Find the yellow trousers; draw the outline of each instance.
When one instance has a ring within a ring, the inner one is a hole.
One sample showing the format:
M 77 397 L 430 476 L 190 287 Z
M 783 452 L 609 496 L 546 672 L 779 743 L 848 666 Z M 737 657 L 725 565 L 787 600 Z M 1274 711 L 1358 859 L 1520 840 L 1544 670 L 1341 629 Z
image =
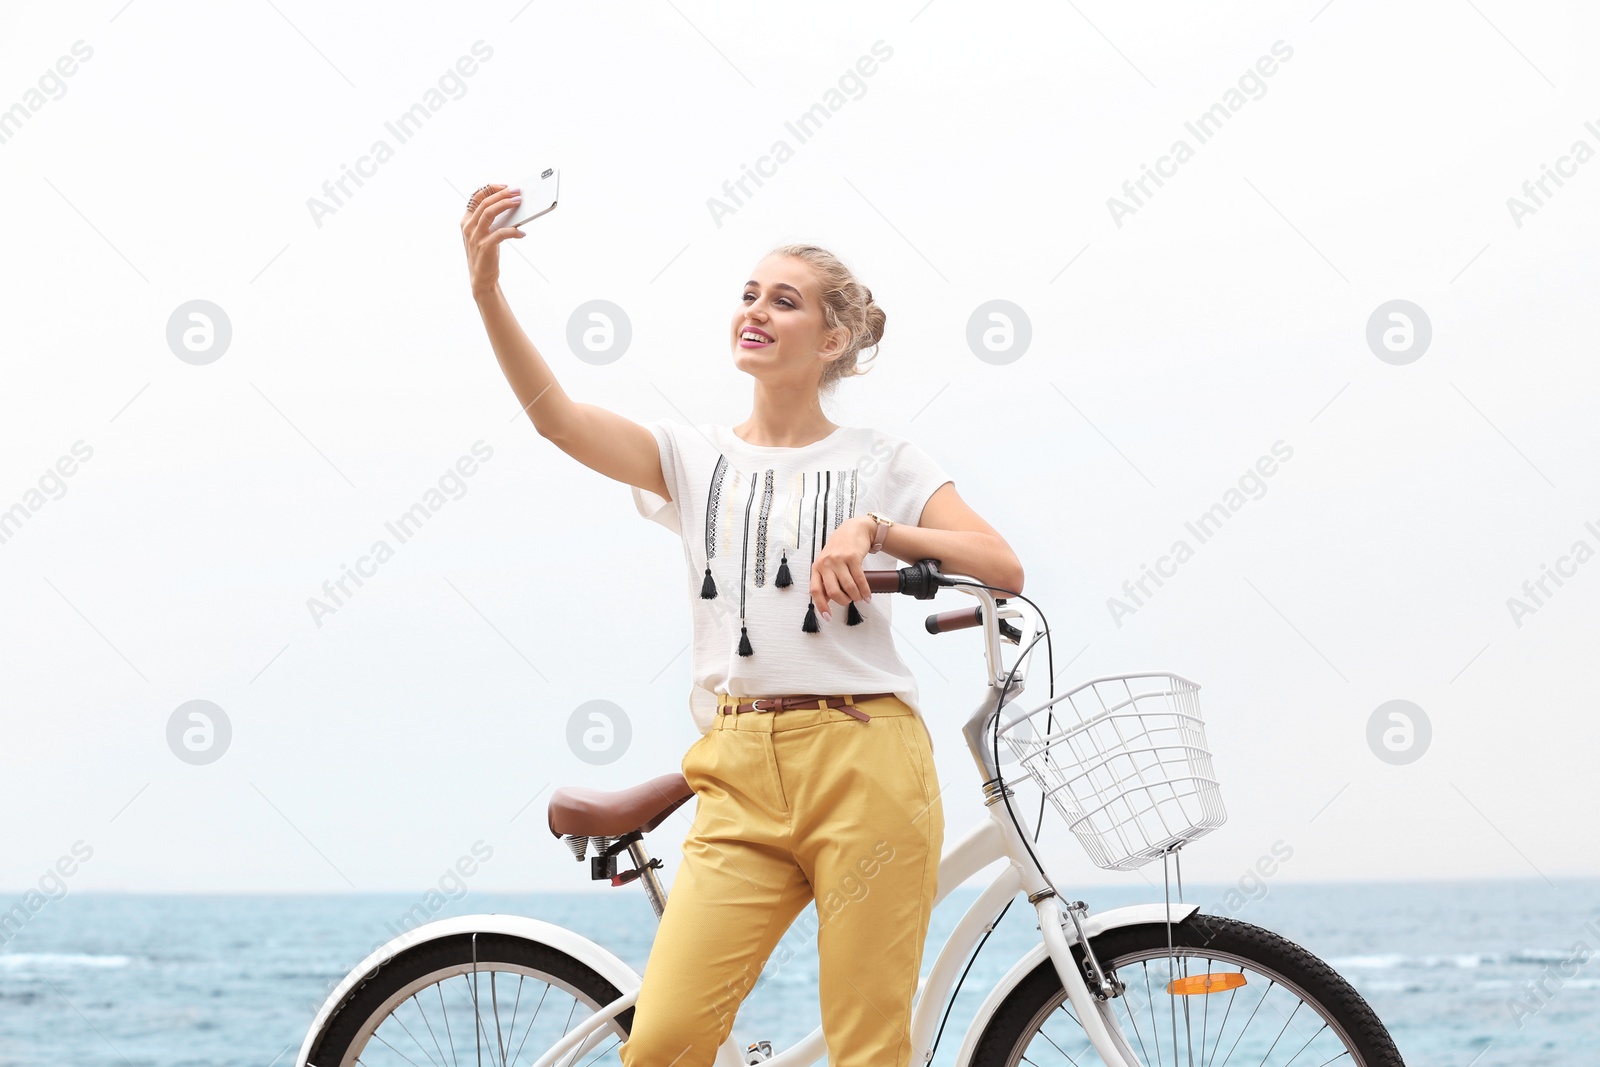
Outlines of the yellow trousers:
M 625 1067 L 705 1067 L 731 1031 L 736 1012 L 785 931 L 811 900 L 816 901 L 821 1017 L 831 1067 L 906 1067 L 910 1059 L 909 1019 L 935 890 L 945 825 L 928 732 L 909 705 L 891 695 L 857 703 L 871 720 L 863 722 L 834 706 L 732 714 L 730 705 L 752 698 L 724 696 L 712 729 L 694 742 L 683 758 L 682 770 L 697 795 L 697 810 L 643 976 L 629 1037 L 617 1050 Z

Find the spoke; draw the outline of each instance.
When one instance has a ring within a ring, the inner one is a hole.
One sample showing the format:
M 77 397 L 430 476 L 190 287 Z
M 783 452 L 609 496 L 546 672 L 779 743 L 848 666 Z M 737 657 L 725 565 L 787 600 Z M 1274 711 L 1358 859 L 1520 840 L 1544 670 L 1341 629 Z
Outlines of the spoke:
M 432 1055 L 414 1034 L 399 1016 L 399 1005 L 389 1016 L 416 1045 L 421 1052 L 428 1060 L 430 1064 L 435 1062 Z
M 1173 1065 L 1177 1067 L 1179 1061 L 1177 1027 L 1177 1000 L 1183 999 L 1168 993 L 1167 997 L 1174 1055 Z M 1179 976 L 1175 965 L 1177 961 L 1171 942 L 1171 926 L 1169 918 L 1168 927 L 1168 937 L 1169 941 L 1167 963 L 1168 984 L 1165 988 L 1169 990 L 1173 982 Z M 1164 856 L 1164 877 L 1166 872 Z M 1168 913 L 1170 917 L 1170 904 Z
M 373 1036 L 375 1037 L 409 1064 L 413 1067 L 421 1067 L 402 1053 L 391 1043 L 380 1034 L 374 1032 Z
M 592 1064 L 607 1052 L 609 1052 L 612 1048 L 617 1047 L 621 1044 L 621 1040 L 615 1040 L 614 1044 L 602 1049 L 591 1059 L 584 1065 L 587 1067 Z
M 578 1002 L 574 996 L 572 1008 L 569 1011 L 569 1015 L 567 1019 L 562 1032 L 562 1037 L 569 1033 L 572 1016 L 575 1012 Z M 583 1042 L 580 1040 L 574 1048 L 572 1059 L 576 1060 L 577 1049 L 582 1047 Z
M 496 971 L 490 970 L 491 984 L 491 1000 L 496 1028 L 496 1039 L 502 1067 L 505 1067 L 505 1045 L 499 1017 L 496 983 Z
M 1215 1054 L 1220 1048 L 1224 1035 L 1227 1021 L 1231 1012 L 1231 1008 L 1241 986 L 1230 991 L 1228 1000 L 1223 1017 L 1219 1025 L 1218 1037 L 1210 1055 L 1206 1062 L 1207 1067 L 1214 1061 Z M 1243 974 L 1245 968 L 1241 965 L 1239 974 Z
M 443 981 L 434 985 L 439 997 L 441 1011 L 447 1031 L 447 1039 L 451 1047 L 452 1061 L 455 1067 L 459 1067 L 459 1061 L 453 1041 L 453 1036 L 449 1022 L 449 1013 L 445 1006 L 442 993 Z
M 1297 1000 L 1296 1006 L 1291 1012 L 1289 1018 L 1285 1023 L 1271 1045 L 1263 1056 L 1261 1062 L 1264 1065 L 1279 1041 L 1287 1030 L 1290 1022 L 1303 1002 Z
M 470 983 L 471 997 L 475 1021 L 475 1047 L 478 1067 L 482 1067 L 482 1037 L 483 1029 L 478 992 L 478 977 L 476 955 L 476 935 L 474 935 L 474 957 Z
M 544 993 L 541 994 L 539 1002 L 536 1006 L 533 1015 L 529 1021 L 528 1026 L 513 1058 L 512 1063 L 520 1061 L 521 1052 L 536 1021 L 540 1009 L 550 989 L 550 984 L 546 983 Z
M 1153 1041 L 1157 1049 L 1156 1062 L 1160 1064 L 1161 1058 L 1159 1039 L 1159 1028 L 1155 1011 L 1155 1001 L 1150 986 L 1148 961 L 1144 961 L 1142 965 L 1152 1023 Z
M 1186 995 L 1175 999 L 1181 1000 L 1184 1019 L 1184 1036 L 1185 1052 L 1189 1067 L 1194 1067 L 1192 1024 L 1190 997 Z M 1185 981 L 1190 978 L 1191 956 L 1186 953 L 1179 957 L 1180 978 Z M 1178 1058 L 1175 1037 L 1174 1064 L 1176 1065 Z M 1181 901 L 1181 865 L 1180 863 L 1179 882 Z
M 1092 1049 L 1092 1042 L 1087 1042 L 1087 1035 L 1080 1021 L 1072 1011 L 1070 1007 L 1070 1002 L 1064 999 L 1055 1009 L 1067 1017 L 1086 1040 L 1085 1048 L 1080 1051 L 1080 1055 Z M 1045 1037 L 1070 1063 L 1077 1067 L 1077 1061 L 1048 1036 L 1044 1032 L 1045 1022 L 1041 1022 L 1038 1033 Z
M 1344 1047 L 1336 1026 L 1325 1017 L 1316 1001 L 1283 985 L 1284 994 L 1292 1000 L 1292 1010 L 1285 1012 L 1274 995 L 1278 981 L 1262 973 L 1229 990 L 1213 1034 L 1210 1019 L 1211 993 L 1202 993 L 1200 1041 L 1194 1044 L 1194 1007 L 1184 995 L 1182 1006 L 1185 1040 L 1181 1049 L 1176 1036 L 1176 994 L 1170 996 L 1174 1066 L 1183 1065 L 1186 1048 L 1189 1067 L 1228 1067 L 1236 1053 L 1246 1063 L 1284 1067 L 1310 1067 L 1315 1056 L 1328 1056 L 1315 1067 L 1356 1061 L 1354 1052 Z M 1112 962 L 1107 969 L 1121 977 L 1139 962 L 1149 1006 L 1140 1008 L 1135 997 L 1124 994 L 1122 1012 L 1126 1030 L 1131 1028 L 1141 1060 L 1166 1065 L 1160 1042 L 1161 1029 L 1149 965 L 1165 956 L 1159 949 L 1146 958 L 1119 966 Z M 1178 952 L 1174 945 L 1174 955 L 1166 955 L 1168 973 L 1191 975 L 1231 974 L 1246 975 L 1248 965 L 1197 953 Z M 1266 985 L 1248 1014 L 1244 1014 L 1239 993 L 1261 978 Z M 1151 1060 L 1138 1016 L 1149 1013 L 1156 1056 Z M 1231 1043 L 1227 1034 L 1235 1003 L 1241 1003 L 1241 1023 Z M 1056 1052 L 1076 1066 L 1077 1062 L 1052 1039 Z M 1269 1029 L 1273 1015 L 1282 1023 L 1276 1034 Z M 1308 1023 L 1299 1022 L 1299 1008 L 1308 1008 Z M 1280 1060 L 1277 1051 L 1280 1046 L 1293 1053 Z M 1063 1001 L 1061 1011 L 1077 1021 Z M 1256 1031 L 1255 1022 L 1258 1017 L 1264 1022 L 1260 1032 Z M 1131 991 L 1136 981 L 1128 981 L 1125 987 Z M 1271 1040 L 1262 1051 L 1262 1044 L 1270 1034 Z
M 1270 1005 L 1280 1018 L 1286 1018 L 1276 1004 Z M 1298 1024 L 1294 1024 L 1294 1028 L 1298 1034 L 1303 1034 L 1303 1032 Z M 1292 1011 L 1288 1018 L 1291 1022 L 1294 1014 Z M 1297 1004 L 1305 1002 L 1302 1000 L 1297 1000 Z
M 436 1034 L 433 1030 L 431 1024 L 422 1008 L 418 993 L 414 993 L 411 999 L 416 1005 L 418 1013 L 424 1022 L 439 1054 L 439 1061 L 442 1065 L 445 1062 L 443 1048 L 437 1040 Z
M 1139 1044 L 1142 1059 L 1149 1062 L 1149 1056 L 1141 1035 L 1134 1012 L 1129 1006 L 1125 992 L 1122 998 L 1123 1008 L 1134 1031 Z
M 1076 1060 L 1056 1043 L 1041 1027 L 1038 1033 L 1047 1041 L 1063 1056 L 1075 1067 L 1079 1067 Z
M 514 1002 L 511 1019 L 507 1027 L 508 1031 L 514 1039 L 515 1033 L 515 1026 L 517 1011 L 520 1005 L 520 997 L 526 976 L 519 974 L 516 995 Z M 502 1051 L 502 1066 L 506 1067 L 507 1062 Z
M 1322 1026 L 1308 1038 L 1304 1045 L 1286 1063 L 1283 1067 L 1289 1067 L 1310 1045 L 1323 1031 L 1328 1029 L 1328 1025 L 1325 1021 Z
M 1224 1060 L 1221 1067 L 1225 1067 L 1233 1052 L 1249 1027 L 1255 1016 L 1275 985 L 1274 981 L 1270 981 L 1261 999 L 1243 1025 L 1239 1036 L 1231 1047 L 1228 1055 Z

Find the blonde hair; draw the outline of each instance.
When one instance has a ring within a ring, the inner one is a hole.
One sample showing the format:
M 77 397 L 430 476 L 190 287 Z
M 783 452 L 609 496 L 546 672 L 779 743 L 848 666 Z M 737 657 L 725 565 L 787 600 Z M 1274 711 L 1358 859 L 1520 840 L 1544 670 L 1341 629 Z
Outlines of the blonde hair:
M 826 249 L 810 244 L 788 244 L 774 249 L 768 255 L 782 255 L 802 259 L 809 264 L 817 280 L 826 330 L 846 329 L 847 335 L 842 354 L 825 363 L 819 383 L 819 395 L 828 396 L 841 380 L 867 373 L 870 368 L 858 368 L 858 353 L 867 348 L 877 348 L 884 331 L 886 314 L 874 301 L 871 292 L 838 257 Z

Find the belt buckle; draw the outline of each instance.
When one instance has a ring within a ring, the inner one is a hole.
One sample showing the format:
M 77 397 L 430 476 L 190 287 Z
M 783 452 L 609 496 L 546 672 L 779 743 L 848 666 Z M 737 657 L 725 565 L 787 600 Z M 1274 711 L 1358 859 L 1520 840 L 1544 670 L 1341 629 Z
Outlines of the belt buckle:
M 773 698 L 757 698 L 751 702 L 751 709 L 758 712 L 772 709 L 762 707 L 762 702 Z

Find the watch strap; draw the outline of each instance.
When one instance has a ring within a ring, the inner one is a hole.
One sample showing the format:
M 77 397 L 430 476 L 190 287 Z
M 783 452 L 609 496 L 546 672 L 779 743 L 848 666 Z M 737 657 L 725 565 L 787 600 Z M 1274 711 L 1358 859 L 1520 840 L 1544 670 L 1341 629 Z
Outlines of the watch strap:
M 881 552 L 889 529 L 894 525 L 893 521 L 874 511 L 868 513 L 876 524 L 872 538 L 871 553 Z

